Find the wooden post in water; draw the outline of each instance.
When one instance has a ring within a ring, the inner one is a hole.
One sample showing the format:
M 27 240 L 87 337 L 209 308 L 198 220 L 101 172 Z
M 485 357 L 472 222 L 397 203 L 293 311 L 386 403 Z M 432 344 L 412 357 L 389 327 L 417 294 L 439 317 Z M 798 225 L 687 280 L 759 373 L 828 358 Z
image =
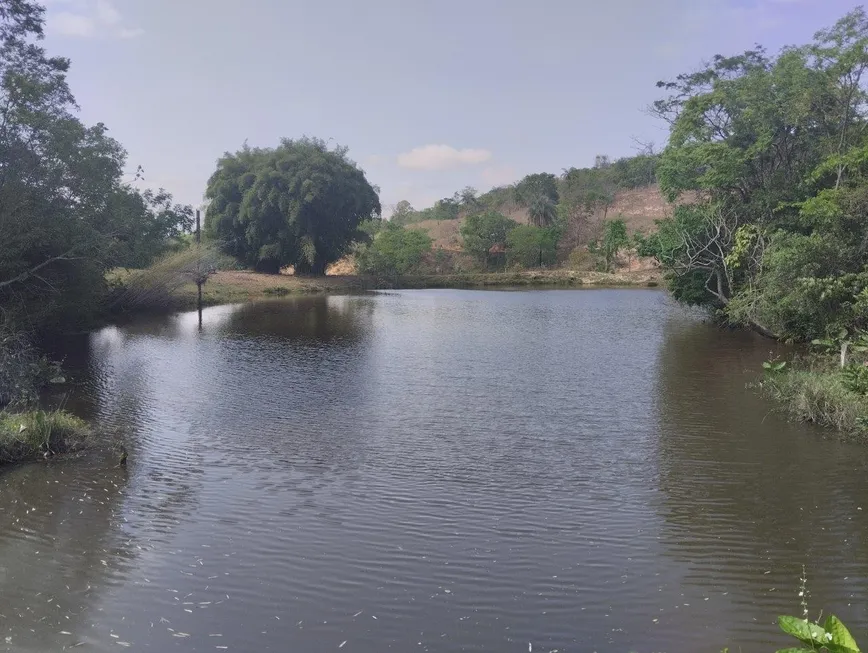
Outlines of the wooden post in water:
M 201 243 L 201 227 L 200 210 L 196 209 L 196 236 L 197 258 L 196 274 L 197 292 L 197 304 L 199 328 L 202 329 L 202 287 L 203 283 L 202 274 Z

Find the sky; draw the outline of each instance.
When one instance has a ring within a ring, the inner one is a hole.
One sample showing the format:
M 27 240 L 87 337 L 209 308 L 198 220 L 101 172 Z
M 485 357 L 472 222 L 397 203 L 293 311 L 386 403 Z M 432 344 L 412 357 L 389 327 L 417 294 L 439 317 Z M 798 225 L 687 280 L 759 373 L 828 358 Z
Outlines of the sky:
M 194 0 L 42 0 L 47 4 L 46 49 L 72 60 L 69 81 L 85 123 L 103 122 L 128 151 L 128 169 L 143 166 L 145 186 L 169 190 L 177 201 L 201 206 L 207 181 L 222 154 L 243 146 L 274 146 L 283 137 L 314 136 L 343 145 L 380 191 L 385 213 L 402 198 L 421 209 L 469 184 L 482 191 L 518 180 L 527 173 L 591 166 L 597 153 L 617 158 L 635 153 L 636 141 L 666 144 L 666 126 L 645 111 L 660 94 L 655 82 L 693 70 L 717 53 L 734 54 L 760 43 L 771 49 L 808 42 L 818 29 L 829 26 L 858 3 L 839 0 Z

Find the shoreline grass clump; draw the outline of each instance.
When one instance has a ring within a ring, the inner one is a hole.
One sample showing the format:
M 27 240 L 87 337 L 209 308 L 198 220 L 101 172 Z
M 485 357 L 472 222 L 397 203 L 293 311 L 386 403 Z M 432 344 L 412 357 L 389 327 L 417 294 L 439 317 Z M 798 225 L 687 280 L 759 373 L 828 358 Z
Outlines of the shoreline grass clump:
M 819 357 L 806 360 L 798 361 L 777 371 L 770 371 L 768 367 L 761 387 L 768 395 L 780 403 L 785 411 L 797 419 L 836 429 L 848 437 L 868 441 L 868 396 L 852 383 L 854 364 L 843 369 L 835 365 L 833 360 Z
M 82 448 L 89 432 L 86 422 L 62 410 L 49 411 L 33 410 L 21 412 L 0 411 L 0 464 L 16 463 L 56 454 L 72 452 Z

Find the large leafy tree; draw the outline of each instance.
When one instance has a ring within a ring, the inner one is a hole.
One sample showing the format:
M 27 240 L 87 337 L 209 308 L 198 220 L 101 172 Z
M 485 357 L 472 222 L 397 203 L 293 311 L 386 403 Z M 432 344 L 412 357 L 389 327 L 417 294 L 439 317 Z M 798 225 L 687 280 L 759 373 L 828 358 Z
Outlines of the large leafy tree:
M 77 107 L 66 81 L 69 60 L 48 56 L 39 43 L 43 33 L 44 9 L 29 0 L 0 0 L 0 233 L 3 241 L 0 253 L 0 319 L 38 330 L 69 327 L 85 320 L 97 307 L 104 285 L 104 272 L 124 255 L 118 239 L 123 235 L 143 246 L 145 232 L 161 242 L 171 229 L 152 229 L 151 218 L 180 220 L 187 211 L 171 204 L 170 198 L 163 194 L 130 202 L 136 192 L 121 180 L 126 155 L 121 145 L 108 136 L 105 125 L 85 126 L 76 115 Z
M 529 207 L 531 203 L 542 197 L 547 199 L 551 203 L 556 205 L 559 201 L 558 180 L 554 174 L 548 173 L 536 173 L 528 175 L 515 185 L 514 190 L 515 199 L 522 206 Z
M 673 200 L 690 190 L 701 202 L 677 212 L 643 248 L 653 250 L 669 272 L 675 294 L 684 300 L 716 307 L 733 320 L 781 337 L 814 338 L 833 328 L 868 326 L 868 223 L 864 218 L 868 205 L 864 188 L 868 169 L 868 103 L 863 77 L 868 63 L 868 18 L 860 7 L 827 30 L 819 31 L 810 45 L 786 49 L 773 58 L 760 48 L 732 57 L 717 56 L 707 68 L 659 85 L 671 94 L 655 104 L 656 112 L 671 123 L 671 135 L 657 171 L 662 190 Z
M 235 256 L 245 264 L 264 272 L 277 273 L 284 266 L 293 265 L 298 273 L 325 274 L 326 266 L 348 252 L 362 222 L 381 213 L 377 192 L 365 178 L 364 172 L 348 159 L 346 148 L 329 149 L 323 140 L 305 138 L 297 140 L 283 139 L 276 148 L 251 148 L 246 146 L 234 154 L 227 153 L 219 161 L 216 171 L 209 180 L 206 195 L 209 202 L 205 223 L 206 233 L 218 242 L 226 252 Z

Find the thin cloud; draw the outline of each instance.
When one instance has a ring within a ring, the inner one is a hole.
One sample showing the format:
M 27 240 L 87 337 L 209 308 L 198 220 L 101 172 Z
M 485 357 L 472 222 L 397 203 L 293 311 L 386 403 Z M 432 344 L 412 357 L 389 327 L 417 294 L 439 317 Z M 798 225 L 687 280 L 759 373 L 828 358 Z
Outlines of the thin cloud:
M 483 163 L 491 159 L 492 155 L 490 151 L 482 149 L 457 149 L 448 145 L 436 145 L 432 144 L 419 147 L 398 155 L 398 165 L 403 168 L 434 171 L 450 169 L 466 165 L 474 165 Z
M 137 37 L 144 33 L 142 29 L 125 25 L 123 16 L 111 0 L 54 0 L 49 2 L 46 23 L 47 32 L 54 35 L 79 38 L 109 38 L 128 39 Z

